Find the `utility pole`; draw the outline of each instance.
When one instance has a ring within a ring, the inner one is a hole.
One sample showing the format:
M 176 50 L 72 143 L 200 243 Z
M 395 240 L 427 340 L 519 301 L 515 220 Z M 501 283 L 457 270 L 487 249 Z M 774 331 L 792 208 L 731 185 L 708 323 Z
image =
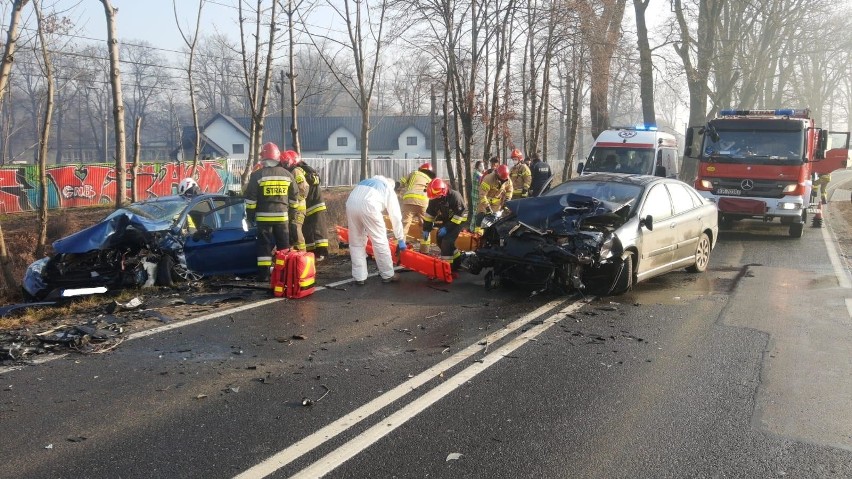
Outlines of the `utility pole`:
M 280 96 L 280 110 L 281 146 L 280 144 L 281 150 L 290 149 L 286 147 L 286 139 L 285 116 L 285 96 L 284 91 L 285 77 L 285 73 L 283 69 L 280 72 L 280 81 L 279 85 L 276 85 L 276 89 Z
M 437 124 L 436 111 L 436 99 L 434 87 L 434 83 L 430 87 L 431 104 L 430 107 L 431 133 L 431 162 L 433 170 L 437 172 L 438 170 L 437 158 L 436 141 Z

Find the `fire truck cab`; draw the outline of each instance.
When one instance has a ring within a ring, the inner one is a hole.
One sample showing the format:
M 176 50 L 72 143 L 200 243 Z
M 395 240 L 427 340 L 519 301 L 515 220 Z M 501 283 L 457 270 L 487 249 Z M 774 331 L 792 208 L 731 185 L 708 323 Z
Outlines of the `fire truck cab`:
M 773 110 L 723 110 L 703 127 L 688 129 L 685 156 L 698 158 L 698 169 L 694 187 L 704 196 L 718 205 L 721 226 L 731 226 L 733 222 L 745 219 L 757 219 L 767 223 L 778 220 L 778 224 L 787 226 L 790 237 L 801 238 L 810 202 L 814 163 L 824 160 L 829 132 L 816 127 L 808 109 L 777 109 Z M 692 142 L 696 132 L 703 135 L 703 140 Z M 692 145 L 700 145 L 700 151 L 693 151 Z
M 604 131 L 597 137 L 586 162 L 578 162 L 577 171 L 580 175 L 601 172 L 640 174 L 676 178 L 679 172 L 679 156 L 675 137 L 671 134 L 660 132 L 653 128 L 618 127 Z

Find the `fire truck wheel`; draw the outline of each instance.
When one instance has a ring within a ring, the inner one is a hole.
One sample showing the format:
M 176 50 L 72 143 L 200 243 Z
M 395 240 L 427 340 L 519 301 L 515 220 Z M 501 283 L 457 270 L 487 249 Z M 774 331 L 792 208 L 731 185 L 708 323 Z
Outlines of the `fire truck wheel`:
M 803 233 L 804 223 L 794 223 L 789 226 L 789 236 L 793 238 L 801 238 Z
M 706 233 L 702 233 L 696 248 L 695 257 L 695 263 L 687 268 L 687 271 L 691 273 L 701 273 L 706 271 L 709 262 L 711 247 L 710 239 Z

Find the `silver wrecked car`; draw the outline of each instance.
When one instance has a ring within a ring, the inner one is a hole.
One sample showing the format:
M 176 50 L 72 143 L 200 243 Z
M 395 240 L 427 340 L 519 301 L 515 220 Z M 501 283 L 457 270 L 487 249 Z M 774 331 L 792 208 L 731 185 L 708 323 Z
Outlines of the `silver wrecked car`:
M 501 217 L 487 217 L 483 224 L 485 228 L 479 249 L 465 260 L 467 269 L 474 274 L 485 273 L 486 287 L 508 284 L 535 289 L 577 290 L 601 295 L 620 294 L 630 290 L 635 283 L 680 268 L 695 272 L 705 272 L 718 235 L 718 211 L 714 204 L 702 198 L 693 188 L 678 180 L 651 176 L 602 173 L 580 177 L 558 185 L 540 197 L 510 201 Z

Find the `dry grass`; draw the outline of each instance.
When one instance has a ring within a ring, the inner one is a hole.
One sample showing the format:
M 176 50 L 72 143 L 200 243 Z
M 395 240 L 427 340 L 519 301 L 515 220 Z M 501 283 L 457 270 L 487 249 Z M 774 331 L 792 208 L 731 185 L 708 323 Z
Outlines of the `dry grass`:
M 20 283 L 28 266 L 36 259 L 34 253 L 37 240 L 37 216 L 34 212 L 0 215 L 0 220 L 7 249 L 11 260 L 13 275 Z M 79 208 L 51 211 L 48 218 L 48 253 L 50 253 L 50 244 L 56 240 L 96 223 L 113 211 L 113 207 L 95 207 L 93 208 Z M 328 210 L 327 225 L 329 229 L 330 249 L 332 253 L 337 253 L 336 233 L 333 226 L 346 223 L 345 202 L 352 187 L 336 187 L 323 190 L 323 194 Z M 10 304 L 24 300 L 17 284 L 12 288 L 4 284 L 0 290 L 0 304 Z M 26 315 L 37 315 L 36 310 Z M 52 309 L 50 314 L 57 314 L 56 310 Z
M 27 268 L 35 259 L 35 251 L 38 238 L 38 218 L 36 213 L 32 212 L 0 215 L 0 221 L 7 250 L 10 258 L 13 275 L 19 283 L 22 279 Z M 50 244 L 56 240 L 98 222 L 110 213 L 114 209 L 110 207 L 97 207 L 93 208 L 75 208 L 49 212 L 47 234 L 48 253 L 50 253 Z M 21 290 L 16 286 L 10 289 L 9 285 L 3 284 L 0 294 L 0 305 L 22 301 Z

